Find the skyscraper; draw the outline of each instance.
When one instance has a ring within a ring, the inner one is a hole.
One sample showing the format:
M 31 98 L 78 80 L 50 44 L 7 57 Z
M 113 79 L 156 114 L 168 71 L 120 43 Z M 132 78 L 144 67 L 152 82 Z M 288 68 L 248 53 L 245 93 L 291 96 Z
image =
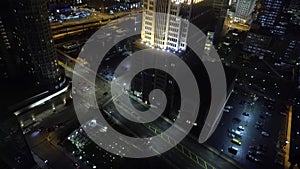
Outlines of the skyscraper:
M 292 23 L 296 25 L 300 25 L 300 1 L 298 0 L 291 0 L 290 4 L 288 8 L 288 12 L 292 14 L 292 15 L 291 19 L 290 19 Z
M 7 79 L 11 78 L 26 77 L 33 80 L 39 85 L 47 85 L 54 86 L 64 80 L 63 79 L 62 73 L 57 62 L 57 58 L 52 39 L 52 35 L 48 18 L 47 1 L 45 0 L 7 0 L 2 2 L 1 3 L 1 7 L 0 26 L 1 40 L 0 44 L 1 52 L 1 67 L 4 73 L 0 76 Z M 13 74 L 10 72 L 18 72 L 20 76 L 13 76 L 18 73 Z
M 234 21 L 236 22 L 240 22 L 245 23 L 251 21 L 252 13 L 254 11 L 255 3 L 256 5 L 256 0 L 238 0 L 236 7 Z
M 262 7 L 261 11 L 259 15 L 259 20 L 261 27 L 270 28 L 274 26 L 276 22 L 277 18 L 278 18 L 281 11 L 282 10 L 283 0 L 264 0 L 262 3 Z
M 185 51 L 187 46 L 186 42 L 187 38 L 188 28 L 188 20 L 190 17 L 192 0 L 144 0 L 144 7 L 143 16 L 141 37 L 142 41 L 149 45 L 162 49 L 176 51 L 180 50 Z M 167 15 L 160 15 L 161 12 Z

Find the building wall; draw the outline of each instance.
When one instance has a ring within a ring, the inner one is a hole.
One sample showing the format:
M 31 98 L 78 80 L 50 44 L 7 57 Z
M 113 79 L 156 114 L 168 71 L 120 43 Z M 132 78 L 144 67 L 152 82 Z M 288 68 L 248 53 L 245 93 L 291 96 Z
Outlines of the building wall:
M 261 11 L 259 15 L 259 20 L 261 27 L 269 28 L 273 27 L 276 23 L 276 21 L 279 16 L 282 9 L 283 1 L 281 0 L 264 0 L 262 3 L 262 7 Z
M 249 20 L 251 17 L 251 15 L 254 10 L 255 4 L 256 4 L 256 0 L 238 0 L 235 13 L 235 19 L 237 20 L 241 20 L 245 22 Z
M 159 48 L 166 50 L 172 50 L 176 51 L 180 50 L 185 51 L 187 46 L 186 45 L 186 41 L 188 29 L 188 20 L 190 17 L 191 7 L 192 1 L 159 0 L 144 0 L 144 6 L 142 26 L 141 39 L 147 44 Z M 167 15 L 158 14 L 163 13 Z
M 1 136 L 0 149 L 1 153 L 0 157 L 4 163 L 6 163 L 10 168 L 21 169 L 29 169 L 35 166 L 36 164 L 33 158 L 30 150 L 24 137 L 21 129 L 15 115 L 12 114 L 4 117 L 1 116 L 0 125 L 0 138 Z M 2 114 L 4 114 L 3 111 Z
M 6 60 L 2 61 L 3 69 L 6 69 L 6 72 L 10 72 L 10 70 L 17 70 L 20 68 L 19 72 L 22 72 L 20 79 L 21 78 L 33 80 L 37 84 L 50 85 L 54 85 L 62 81 L 63 81 L 63 76 L 61 71 L 57 62 L 57 58 L 52 39 L 52 34 L 48 17 L 47 0 L 5 0 L 1 2 L 1 19 L 0 27 L 4 27 L 0 31 L 3 35 L 0 39 L 0 49 L 6 49 L 1 52 L 2 56 L 1 58 L 6 58 Z M 7 75 L 8 78 L 11 75 Z

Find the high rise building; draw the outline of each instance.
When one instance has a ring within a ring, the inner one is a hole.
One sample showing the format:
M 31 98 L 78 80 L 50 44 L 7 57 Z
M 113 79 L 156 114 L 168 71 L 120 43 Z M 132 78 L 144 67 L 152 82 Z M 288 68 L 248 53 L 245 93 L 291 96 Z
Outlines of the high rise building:
M 187 41 L 188 25 L 188 20 L 190 17 L 192 0 L 144 0 L 144 7 L 142 24 L 142 28 L 141 37 L 142 41 L 149 45 L 162 49 L 176 51 L 180 50 L 185 51 L 187 46 L 186 39 Z M 160 13 L 167 14 L 165 15 L 160 15 Z
M 80 5 L 88 1 L 86 0 L 49 0 L 48 3 L 52 5 L 58 6 L 71 5 L 71 6 L 74 5 Z
M 37 166 L 32 156 L 31 151 L 27 143 L 17 120 L 17 117 L 13 114 L 8 114 L 4 112 L 3 111 L 0 115 L 0 135 L 1 139 L 0 146 L 1 153 L 0 157 L 2 162 L 10 168 L 21 169 L 29 169 Z
M 264 0 L 261 5 L 262 5 L 262 8 L 259 15 L 259 22 L 261 26 L 262 27 L 266 28 L 270 28 L 274 26 L 276 23 L 277 18 L 278 18 L 281 11 L 282 10 L 283 0 Z
M 298 0 L 291 0 L 290 4 L 288 8 L 288 12 L 292 14 L 292 16 L 290 20 L 293 24 L 298 25 L 300 25 L 300 1 Z
M 1 7 L 0 24 L 0 32 L 1 34 L 0 41 L 1 54 L 0 63 L 2 71 L 0 77 L 7 79 L 13 78 L 24 77 L 31 79 L 39 85 L 52 85 L 53 87 L 64 80 L 62 73 L 57 62 L 57 58 L 52 39 L 52 35 L 48 18 L 47 1 L 45 0 L 6 0 L 1 2 Z M 19 72 L 19 76 L 15 75 Z
M 223 15 L 226 15 L 226 9 L 229 5 L 229 0 L 213 0 L 211 1 L 212 5 L 212 8 L 216 17 L 223 17 Z
M 236 22 L 240 22 L 245 23 L 251 21 L 253 11 L 256 4 L 256 0 L 238 0 L 236 7 L 234 21 Z

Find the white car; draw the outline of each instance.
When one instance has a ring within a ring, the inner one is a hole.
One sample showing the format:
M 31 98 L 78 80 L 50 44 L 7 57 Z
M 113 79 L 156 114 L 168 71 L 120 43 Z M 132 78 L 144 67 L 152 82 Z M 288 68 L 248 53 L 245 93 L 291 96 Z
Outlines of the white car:
M 235 134 L 241 137 L 242 135 L 243 137 L 243 132 L 241 131 L 237 131 L 236 129 Z
M 269 137 L 271 135 L 265 131 L 263 131 L 260 133 L 264 136 Z
M 229 110 L 233 109 L 233 106 L 227 106 L 224 108 Z
M 223 111 L 229 113 L 227 112 L 231 112 L 227 109 L 224 109 Z
M 238 130 L 243 131 L 245 130 L 245 127 L 244 127 L 240 125 L 240 126 L 237 127 Z

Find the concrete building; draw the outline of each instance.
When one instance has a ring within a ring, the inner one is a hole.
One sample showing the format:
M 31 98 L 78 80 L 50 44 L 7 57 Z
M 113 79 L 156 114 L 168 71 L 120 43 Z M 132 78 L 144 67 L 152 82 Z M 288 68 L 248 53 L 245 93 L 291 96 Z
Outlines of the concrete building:
M 241 23 L 251 22 L 252 14 L 253 11 L 256 4 L 256 0 L 238 0 L 236 7 L 234 19 L 235 22 L 243 22 Z
M 291 13 L 292 16 L 290 20 L 291 22 L 292 23 L 296 25 L 300 25 L 300 1 L 298 0 L 291 0 L 290 4 L 288 8 L 288 13 Z
M 259 17 L 258 19 L 261 26 L 262 27 L 268 28 L 272 28 L 276 23 L 276 21 L 280 14 L 282 9 L 283 4 L 283 0 L 266 0 L 262 2 L 262 8 L 260 12 Z
M 2 7 L 0 18 L 0 31 L 1 35 L 0 42 L 1 54 L 0 63 L 2 71 L 0 77 L 7 79 L 25 78 L 29 81 L 33 81 L 38 85 L 45 85 L 52 86 L 53 89 L 60 87 L 56 86 L 65 80 L 57 62 L 57 58 L 52 39 L 52 35 L 48 18 L 47 1 L 45 0 L 10 0 L 10 1 L 1 1 L 1 9 Z
M 185 52 L 187 45 L 186 43 L 188 31 L 188 21 L 190 17 L 191 12 L 192 0 L 183 1 L 175 0 L 144 0 L 144 9 L 143 14 L 142 27 L 141 38 L 143 42 L 151 46 L 162 49 L 167 50 L 178 51 L 180 50 Z M 168 14 L 164 16 L 159 14 L 160 13 Z

